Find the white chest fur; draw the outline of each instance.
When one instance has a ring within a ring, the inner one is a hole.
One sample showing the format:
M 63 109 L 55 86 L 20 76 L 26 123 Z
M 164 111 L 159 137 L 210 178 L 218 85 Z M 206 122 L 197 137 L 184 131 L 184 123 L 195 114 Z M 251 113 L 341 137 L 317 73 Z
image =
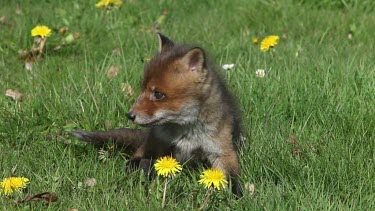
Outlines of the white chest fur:
M 157 135 L 158 139 L 162 141 L 166 144 L 174 146 L 173 156 L 180 162 L 184 162 L 192 159 L 204 159 L 208 157 L 215 157 L 221 153 L 221 150 L 218 142 L 212 138 L 212 132 L 216 128 L 210 128 L 204 127 L 204 125 L 200 123 L 195 124 L 187 126 L 171 125 L 164 125 L 153 128 L 153 132 Z

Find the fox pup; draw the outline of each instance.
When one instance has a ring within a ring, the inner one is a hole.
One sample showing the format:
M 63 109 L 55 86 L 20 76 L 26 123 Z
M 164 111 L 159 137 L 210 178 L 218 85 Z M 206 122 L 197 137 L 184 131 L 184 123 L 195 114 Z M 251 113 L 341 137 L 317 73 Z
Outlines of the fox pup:
M 200 160 L 215 168 L 222 170 L 232 182 L 232 192 L 241 197 L 242 193 L 237 180 L 240 170 L 239 163 L 236 151 L 240 136 L 240 116 L 235 102 L 222 79 L 207 59 L 204 50 L 198 47 L 176 44 L 162 34 L 158 34 L 159 42 L 159 53 L 145 65 L 142 86 L 142 92 L 126 116 L 137 125 L 144 126 L 146 129 L 133 129 L 125 128 L 108 131 L 95 131 L 91 132 L 81 131 L 71 131 L 78 139 L 98 145 L 102 145 L 109 141 L 113 141 L 117 145 L 134 151 L 132 161 L 147 171 L 154 161 L 161 156 L 171 155 L 182 163 L 193 160 Z

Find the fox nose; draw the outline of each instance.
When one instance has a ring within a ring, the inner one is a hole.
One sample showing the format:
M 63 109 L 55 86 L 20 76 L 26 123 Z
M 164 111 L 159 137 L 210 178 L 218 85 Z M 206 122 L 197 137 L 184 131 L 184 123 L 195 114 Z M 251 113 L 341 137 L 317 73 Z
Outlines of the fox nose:
M 130 119 L 131 121 L 135 121 L 133 120 L 137 117 L 131 112 L 128 112 L 126 115 L 128 119 Z

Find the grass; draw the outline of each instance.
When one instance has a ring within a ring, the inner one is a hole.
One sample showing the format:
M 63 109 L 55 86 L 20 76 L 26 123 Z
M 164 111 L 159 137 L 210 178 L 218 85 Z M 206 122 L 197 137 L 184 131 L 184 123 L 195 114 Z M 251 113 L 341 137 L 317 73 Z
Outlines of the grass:
M 372 1 L 355 2 L 335 7 L 330 2 L 328 7 L 289 0 L 275 1 L 256 0 L 216 1 L 126 1 L 120 10 L 107 13 L 95 8 L 95 1 L 57 1 L 8 1 L 0 9 L 0 16 L 6 16 L 8 24 L 0 24 L 0 85 L 3 93 L 7 88 L 17 89 L 25 95 L 23 102 L 16 102 L 5 96 L 0 96 L 0 177 L 21 176 L 30 178 L 30 184 L 23 193 L 16 193 L 11 197 L 0 196 L 1 207 L 5 210 L 66 210 L 71 207 L 80 210 L 161 210 L 163 180 L 155 180 L 144 188 L 138 172 L 123 172 L 128 157 L 120 152 L 112 151 L 105 162 L 99 160 L 97 149 L 76 140 L 65 131 L 71 129 L 100 130 L 124 127 L 136 127 L 124 117 L 138 95 L 144 60 L 152 56 L 157 48 L 157 40 L 151 29 L 154 22 L 161 15 L 164 8 L 168 8 L 168 13 L 161 27 L 162 33 L 177 41 L 198 44 L 206 49 L 217 64 L 234 63 L 236 68 L 224 74 L 241 105 L 247 141 L 240 153 L 242 171 L 241 182 L 254 184 L 255 192 L 235 201 L 229 192 L 218 193 L 208 204 L 213 210 L 375 210 L 375 135 L 375 47 L 373 39 L 375 17 L 371 11 Z M 166 210 L 193 210 L 205 199 L 205 190 L 197 184 L 200 171 L 186 169 L 168 184 Z M 45 24 L 54 30 L 47 43 L 47 55 L 33 66 L 33 71 L 26 71 L 16 54 L 19 49 L 30 49 L 33 40 L 29 32 L 36 24 Z M 58 195 L 59 200 L 47 206 L 38 202 L 16 205 L 13 199 L 50 190 Z M 62 38 L 57 29 L 66 25 L 70 32 L 79 32 L 82 38 L 56 52 L 52 52 L 52 48 L 60 43 Z M 262 52 L 251 41 L 253 37 L 263 38 L 275 34 L 281 37 L 273 52 Z M 107 79 L 106 72 L 111 65 L 119 67 L 120 73 L 112 80 Z M 126 96 L 121 90 L 121 83 L 128 83 L 134 88 L 135 96 Z M 97 185 L 87 188 L 84 183 L 87 178 L 96 178 Z M 265 78 L 256 78 L 255 71 L 259 68 L 267 70 Z M 289 143 L 290 137 L 295 137 L 296 144 Z M 112 51 L 119 48 L 119 54 Z M 350 31 L 352 39 L 347 38 Z

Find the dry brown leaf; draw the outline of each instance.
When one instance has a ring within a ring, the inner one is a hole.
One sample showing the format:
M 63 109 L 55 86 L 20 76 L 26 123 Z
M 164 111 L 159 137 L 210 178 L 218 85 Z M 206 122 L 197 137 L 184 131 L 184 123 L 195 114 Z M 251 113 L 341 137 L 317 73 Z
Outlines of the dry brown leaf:
M 81 35 L 79 32 L 77 32 L 73 34 L 74 39 L 80 39 Z
M 121 49 L 119 47 L 115 47 L 117 48 L 112 49 L 112 53 L 116 55 L 121 55 Z
M 349 40 L 353 39 L 353 33 L 349 32 L 348 35 L 347 35 Z
M 44 49 L 44 48 L 46 45 L 47 37 L 46 39 L 42 39 L 39 37 L 35 37 L 33 46 L 30 51 L 24 50 L 20 50 L 18 51 L 18 55 L 20 59 L 25 61 L 25 68 L 28 70 L 32 70 L 32 65 L 37 59 L 42 57 Z
M 42 201 L 46 203 L 49 203 L 57 201 L 58 199 L 57 195 L 53 193 L 49 192 L 45 192 L 41 193 L 33 195 L 29 195 L 24 198 L 26 199 L 21 200 L 17 200 L 16 203 L 19 204 L 26 202 L 33 201 Z
M 57 51 L 61 49 L 62 47 L 63 46 L 59 45 L 55 47 L 54 46 L 53 51 Z
M 39 50 L 38 48 L 32 48 L 30 51 L 26 50 L 20 50 L 18 51 L 18 55 L 21 60 L 30 61 L 30 60 L 35 61 L 37 56 L 38 56 Z
M 68 210 L 66 211 L 78 211 L 78 209 L 74 208 L 68 208 Z
M 108 129 L 111 127 L 111 122 L 109 120 L 105 120 L 104 123 L 105 128 Z
M 107 72 L 107 76 L 109 79 L 113 79 L 118 75 L 119 71 L 119 70 L 116 66 L 112 65 L 112 67 L 111 65 Z
M 2 16 L 0 19 L 0 24 L 2 24 L 10 27 L 14 25 L 13 24 L 7 20 L 6 16 Z
M 22 101 L 23 97 L 23 94 L 18 91 L 17 89 L 15 90 L 11 89 L 7 89 L 5 92 L 5 96 L 11 97 L 13 100 L 18 101 Z
M 249 182 L 246 182 L 245 185 L 245 189 L 250 195 L 250 196 L 254 195 L 255 189 L 255 185 Z
M 298 147 L 294 147 L 292 151 L 292 154 L 295 156 L 302 156 L 302 152 Z
M 87 179 L 86 179 L 84 183 L 86 187 L 92 187 L 96 185 L 97 184 L 97 180 L 94 178 L 89 178 Z
M 2 24 L 6 23 L 6 16 L 2 16 L 0 19 L 0 24 Z
M 164 22 L 168 13 L 168 9 L 166 8 L 165 7 L 162 13 L 156 20 L 153 25 L 153 28 L 155 32 L 159 32 L 161 28 L 161 26 Z
M 319 152 L 318 151 L 318 150 L 315 146 L 310 144 L 309 146 L 311 150 L 315 153 Z
M 292 144 L 296 144 L 297 140 L 294 136 L 290 136 L 288 140 L 286 141 Z
M 133 96 L 134 94 L 133 90 L 131 85 L 126 83 L 122 83 L 121 85 L 121 89 L 123 93 L 124 92 L 126 96 Z
M 68 28 L 65 26 L 64 26 L 59 29 L 59 33 L 64 34 L 68 31 Z
M 15 11 L 16 14 L 18 15 L 22 15 L 23 13 L 21 8 L 17 7 Z
M 28 53 L 28 51 L 26 50 L 19 50 L 18 53 L 19 58 L 23 59 L 26 58 L 26 57 Z
M 31 61 L 26 61 L 25 64 L 25 69 L 29 71 L 31 71 L 33 67 L 33 62 Z

